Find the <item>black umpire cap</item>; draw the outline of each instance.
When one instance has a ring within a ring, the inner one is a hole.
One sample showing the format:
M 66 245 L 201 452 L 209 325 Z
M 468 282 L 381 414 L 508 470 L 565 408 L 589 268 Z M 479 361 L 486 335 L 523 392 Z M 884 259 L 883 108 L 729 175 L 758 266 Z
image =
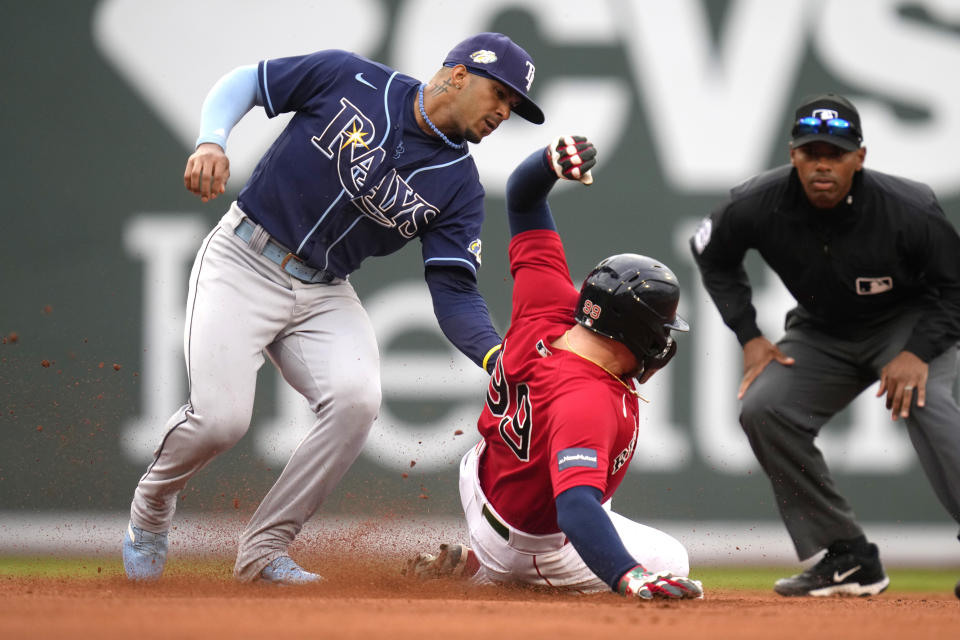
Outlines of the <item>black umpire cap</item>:
M 859 114 L 855 106 L 845 97 L 830 92 L 805 98 L 795 111 L 795 120 L 792 131 L 792 146 L 795 148 L 811 142 L 823 141 L 848 151 L 855 151 L 861 147 L 862 139 L 862 131 Z

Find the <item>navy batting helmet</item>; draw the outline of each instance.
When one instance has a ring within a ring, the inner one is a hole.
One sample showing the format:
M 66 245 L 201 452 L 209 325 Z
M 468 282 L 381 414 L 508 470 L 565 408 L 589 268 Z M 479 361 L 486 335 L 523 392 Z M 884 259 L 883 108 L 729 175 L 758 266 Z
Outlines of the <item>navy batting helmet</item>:
M 579 304 L 575 316 L 578 323 L 591 331 L 623 343 L 634 355 L 641 364 L 673 347 L 670 331 L 689 331 L 689 324 L 676 313 L 681 289 L 676 277 L 668 267 L 650 257 L 634 254 L 619 254 L 607 258 L 598 264 L 587 276 L 580 290 Z

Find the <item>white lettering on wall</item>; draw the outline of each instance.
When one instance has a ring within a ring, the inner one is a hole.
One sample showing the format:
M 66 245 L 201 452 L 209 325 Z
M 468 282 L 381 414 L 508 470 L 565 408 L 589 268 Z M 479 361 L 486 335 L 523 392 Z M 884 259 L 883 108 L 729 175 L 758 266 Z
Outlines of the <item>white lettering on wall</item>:
M 143 275 L 141 321 L 142 331 L 142 346 L 140 414 L 125 423 L 122 429 L 121 443 L 129 458 L 138 461 L 149 460 L 162 435 L 167 420 L 186 400 L 186 375 L 184 358 L 183 331 L 188 271 L 202 239 L 208 228 L 199 216 L 180 214 L 139 214 L 128 221 L 123 232 L 124 249 L 132 257 L 141 261 Z
M 389 25 L 383 4 L 369 0 L 347 3 L 287 2 L 283 14 L 260 2 L 170 0 L 157 4 L 134 0 L 106 0 L 99 4 L 92 24 L 96 43 L 119 72 L 150 104 L 188 149 L 196 139 L 202 100 L 217 79 L 232 68 L 271 57 L 307 53 L 322 47 L 339 47 L 370 55 L 389 35 L 392 46 L 384 63 L 427 81 L 439 67 L 445 52 L 466 36 L 490 29 L 497 16 L 513 8 L 531 15 L 549 44 L 559 47 L 596 46 L 622 48 L 632 75 L 626 79 L 603 67 L 565 77 L 537 59 L 540 72 L 533 90 L 552 136 L 570 132 L 589 135 L 607 158 L 633 142 L 622 135 L 633 115 L 628 108 L 637 95 L 665 177 L 677 191 L 721 190 L 767 167 L 772 157 L 787 160 L 787 139 L 799 69 L 812 55 L 830 71 L 821 90 L 830 90 L 831 77 L 847 85 L 863 116 L 869 166 L 929 183 L 943 199 L 960 194 L 960 167 L 953 159 L 952 142 L 960 136 L 960 85 L 952 77 L 960 62 L 960 37 L 946 26 L 960 22 L 960 4 L 952 0 L 920 0 L 908 3 L 945 24 L 929 24 L 900 14 L 906 2 L 890 0 L 731 0 L 716 40 L 711 36 L 704 0 L 610 0 L 588 3 L 570 0 L 494 0 L 466 3 L 453 0 L 407 0 Z M 513 116 L 495 134 L 472 148 L 489 194 L 501 195 L 511 164 L 502 158 L 522 158 L 543 143 L 544 127 L 534 127 Z M 268 119 L 256 109 L 233 130 L 229 145 L 234 183 L 244 182 L 287 118 Z M 319 43 L 314 30 L 284 28 L 291 12 L 305 24 L 352 24 L 361 15 L 363 28 L 327 30 Z M 209 24 L 231 34 L 212 52 L 204 45 Z M 913 118 L 895 112 L 894 103 L 921 114 Z M 442 36 L 422 37 L 425 23 Z
M 647 121 L 666 177 L 681 190 L 710 190 L 727 188 L 765 166 L 773 138 L 785 139 L 783 114 L 791 107 L 787 101 L 803 56 L 807 32 L 806 3 L 796 0 L 742 0 L 731 3 L 718 43 L 712 41 L 703 4 L 694 0 L 672 0 L 668 2 L 637 2 L 617 0 L 618 33 L 628 53 L 634 78 L 645 107 Z
M 370 54 L 390 37 L 389 64 L 424 79 L 433 74 L 445 50 L 467 35 L 489 29 L 502 12 L 515 8 L 529 14 L 550 46 L 621 47 L 630 72 L 623 78 L 602 67 L 568 76 L 539 61 L 534 94 L 548 116 L 543 128 L 514 117 L 484 143 L 472 147 L 488 194 L 502 195 L 506 177 L 517 161 L 558 133 L 589 134 L 607 158 L 625 154 L 621 146 L 636 144 L 622 135 L 632 117 L 642 117 L 654 143 L 649 150 L 676 192 L 721 191 L 767 166 L 771 152 L 781 148 L 786 162 L 786 139 L 799 70 L 811 55 L 851 91 L 864 119 L 869 166 L 930 183 L 942 198 L 960 194 L 960 165 L 953 161 L 951 142 L 960 138 L 960 84 L 953 81 L 953 70 L 960 65 L 960 36 L 943 25 L 960 22 L 960 3 L 950 0 L 910 2 L 943 26 L 903 16 L 896 0 L 730 0 L 717 39 L 712 38 L 704 3 L 698 0 L 611 0 L 591 3 L 551 0 L 493 0 L 479 4 L 447 0 L 410 0 L 399 6 L 395 22 L 388 24 L 382 3 L 370 1 L 335 6 L 337 11 L 364 16 L 364 29 L 337 30 L 321 44 L 309 28 L 299 35 L 263 27 L 276 17 L 254 2 L 142 3 L 131 0 L 107 0 L 99 4 L 92 29 L 102 51 L 188 149 L 194 143 L 204 94 L 226 70 L 267 57 L 307 52 L 323 46 L 338 46 Z M 741 350 L 697 280 L 685 283 L 685 309 L 695 329 L 680 344 L 693 360 L 689 386 L 677 387 L 673 366 L 657 374 L 645 390 L 654 402 L 642 406 L 638 451 L 649 452 L 647 471 L 683 469 L 696 457 L 717 470 L 738 474 L 756 465 L 737 421 Z M 471 435 L 480 404 L 471 407 L 472 375 L 484 375 L 454 351 L 424 360 L 388 345 L 401 326 L 440 333 L 428 305 L 402 319 L 388 304 L 393 286 L 365 300 L 383 347 L 384 409 L 364 455 L 385 466 L 452 464 L 450 451 L 461 443 L 446 435 L 459 427 Z M 125 427 L 124 448 L 133 459 L 148 458 L 168 417 L 184 401 L 185 385 L 181 340 L 187 271 L 205 228 L 198 216 L 148 215 L 131 219 L 123 241 L 128 254 L 144 263 L 142 413 Z M 828 423 L 818 441 L 835 470 L 897 472 L 915 461 L 900 422 L 892 423 L 871 388 L 852 404 L 842 429 Z M 253 424 L 256 450 L 272 461 L 284 461 L 312 421 L 304 401 L 276 375 L 277 409 L 269 423 Z M 239 188 L 279 127 L 258 112 L 238 125 L 230 141 L 234 186 Z M 426 426 L 400 419 L 390 404 L 425 396 L 427 380 L 442 381 L 441 399 L 455 398 L 443 419 Z M 780 336 L 784 311 L 794 303 L 769 272 L 754 288 L 761 324 L 771 337 Z M 235 35 L 214 55 L 197 55 L 199 26 L 214 23 Z M 291 2 L 286 10 L 333 19 L 326 5 Z M 676 255 L 689 258 L 686 240 L 691 230 L 678 224 Z M 395 283 L 410 295 L 426 295 L 420 280 Z M 432 24 L 447 41 L 422 38 L 422 24 Z M 674 414 L 677 406 L 689 407 L 691 425 L 682 424 Z M 185 22 L 176 7 L 188 7 L 193 19 Z M 629 112 L 636 95 L 642 112 Z M 908 108 L 915 116 L 905 115 L 893 106 Z M 259 37 L 241 37 L 253 28 Z
M 863 124 L 868 166 L 928 183 L 942 199 L 960 194 L 960 166 L 956 161 L 956 144 L 960 136 L 960 85 L 948 79 L 960 65 L 960 40 L 955 31 L 905 18 L 898 13 L 905 3 L 895 0 L 825 1 L 816 26 L 812 33 L 819 58 L 831 73 L 857 89 L 851 96 L 858 108 Z M 924 8 L 931 15 L 953 25 L 960 23 L 960 3 L 951 0 L 919 1 L 908 4 Z M 893 110 L 891 101 L 927 114 L 917 119 L 902 118 Z
M 463 452 L 478 439 L 476 427 L 488 376 L 442 338 L 426 288 L 420 280 L 397 281 L 364 301 L 381 348 L 384 403 L 362 455 L 371 461 L 390 470 L 408 469 L 412 459 L 421 471 L 454 468 Z M 690 385 L 676 385 L 676 365 L 658 372 L 641 391 L 651 403 L 641 403 L 637 456 L 643 463 L 631 465 L 635 472 L 677 471 L 690 466 L 698 458 L 715 471 L 736 474 L 757 468 L 755 460 L 739 425 L 736 395 L 742 364 L 741 351 L 732 333 L 724 325 L 697 276 L 684 283 L 684 299 L 679 312 L 691 321 L 692 332 L 679 338 L 685 357 L 692 358 Z M 199 216 L 164 214 L 143 215 L 132 217 L 124 230 L 124 246 L 129 255 L 143 262 L 143 352 L 140 414 L 123 425 L 122 443 L 128 458 L 139 462 L 149 460 L 170 415 L 185 401 L 186 379 L 183 357 L 183 323 L 188 269 L 207 227 Z M 833 470 L 850 472 L 904 472 L 916 459 L 900 422 L 892 423 L 873 387 L 861 394 L 849 409 L 849 425 L 841 429 L 828 422 L 818 442 Z M 276 374 L 276 412 L 266 421 L 252 424 L 255 451 L 270 463 L 283 465 L 314 420 L 304 399 Z M 762 281 L 754 282 L 754 298 L 762 330 L 774 341 L 781 335 L 783 315 L 794 303 L 775 275 L 768 271 Z M 444 349 L 428 354 L 395 346 L 394 342 L 407 332 L 434 333 Z M 433 420 L 402 417 L 394 403 L 441 403 L 447 408 Z M 675 234 L 675 251 L 693 263 L 685 244 L 696 223 L 681 224 Z M 692 424 L 687 428 L 675 419 L 675 406 L 690 406 Z

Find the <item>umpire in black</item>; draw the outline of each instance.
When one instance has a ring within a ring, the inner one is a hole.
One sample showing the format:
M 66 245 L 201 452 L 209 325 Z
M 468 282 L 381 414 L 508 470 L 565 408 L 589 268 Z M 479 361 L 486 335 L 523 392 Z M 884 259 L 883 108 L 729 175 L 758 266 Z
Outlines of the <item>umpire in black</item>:
M 744 372 L 738 396 L 742 401 L 740 421 L 758 460 L 771 482 L 780 512 L 801 561 L 826 548 L 824 558 L 803 573 L 777 581 L 775 591 L 785 596 L 876 595 L 889 585 L 875 545 L 868 542 L 849 504 L 838 492 L 815 440 L 822 426 L 876 380 L 894 420 L 902 418 L 931 486 L 951 517 L 960 522 L 960 409 L 954 396 L 960 335 L 960 237 L 944 214 L 932 190 L 923 184 L 865 168 L 860 117 L 854 105 L 841 95 L 825 94 L 808 98 L 797 108 L 790 146 L 790 163 L 751 178 L 732 189 L 728 198 L 702 221 L 690 243 L 706 287 L 723 319 L 743 346 Z M 753 248 L 778 275 L 798 304 L 786 315 L 785 336 L 775 345 L 759 329 L 743 262 L 746 251 Z

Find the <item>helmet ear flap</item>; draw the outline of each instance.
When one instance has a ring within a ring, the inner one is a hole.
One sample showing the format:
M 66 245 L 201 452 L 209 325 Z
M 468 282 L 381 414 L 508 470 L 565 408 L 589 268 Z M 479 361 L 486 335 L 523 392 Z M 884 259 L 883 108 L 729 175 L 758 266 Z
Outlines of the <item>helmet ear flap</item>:
M 667 341 L 667 346 L 657 355 L 646 357 L 642 360 L 638 381 L 641 385 L 649 380 L 657 371 L 667 365 L 672 358 L 676 355 L 678 349 L 677 344 L 672 338 L 668 336 Z

